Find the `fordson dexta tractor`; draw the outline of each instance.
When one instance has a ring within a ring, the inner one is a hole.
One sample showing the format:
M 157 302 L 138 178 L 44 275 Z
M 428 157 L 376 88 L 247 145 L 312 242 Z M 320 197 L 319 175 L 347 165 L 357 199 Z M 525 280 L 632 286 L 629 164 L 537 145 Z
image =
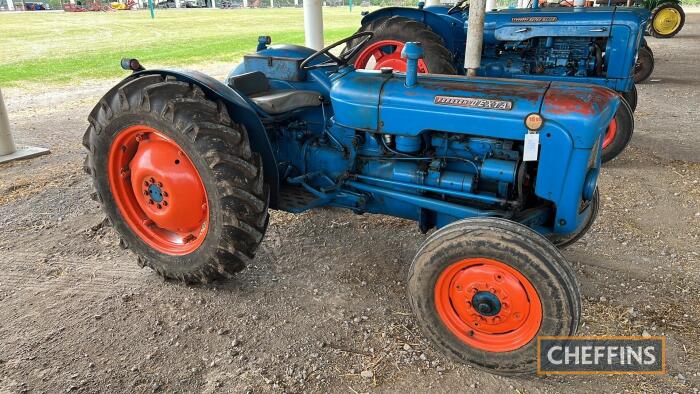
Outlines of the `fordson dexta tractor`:
M 536 335 L 573 335 L 580 319 L 580 295 L 574 272 L 557 247 L 573 242 L 589 228 L 596 215 L 599 200 L 596 184 L 600 168 L 603 135 L 619 104 L 618 94 L 606 88 L 546 81 L 519 81 L 446 75 L 418 75 L 424 49 L 417 43 L 406 43 L 403 52 L 409 71 L 355 70 L 351 61 L 373 35 L 364 31 L 318 51 L 294 45 L 264 46 L 244 59 L 224 83 L 197 72 L 178 70 L 144 70 L 135 59 L 122 64 L 135 72 L 112 88 L 92 110 L 84 140 L 88 153 L 84 168 L 92 175 L 97 197 L 122 242 L 138 256 L 138 262 L 163 276 L 187 282 L 204 282 L 238 272 L 252 259 L 268 227 L 268 208 L 296 213 L 323 206 L 342 207 L 356 213 L 384 214 L 416 221 L 421 231 L 438 228 L 418 251 L 407 278 L 410 303 L 426 335 L 448 356 L 502 374 L 528 373 L 535 368 Z M 358 45 L 342 56 L 330 51 L 357 39 Z
M 633 76 L 639 48 L 643 41 L 643 32 L 649 13 L 641 8 L 611 8 L 607 7 L 585 8 L 558 7 L 508 10 L 488 12 L 485 17 L 482 60 L 478 74 L 484 76 L 533 80 L 590 83 L 610 88 L 620 93 L 625 98 L 608 130 L 604 141 L 603 162 L 609 161 L 622 152 L 631 139 L 634 127 L 633 114 L 637 101 L 637 93 Z M 425 51 L 425 59 L 418 64 L 420 72 L 442 74 L 464 74 L 464 57 L 469 7 L 463 0 L 451 7 L 438 6 L 423 8 L 387 7 L 364 16 L 359 32 L 370 31 L 376 34 L 353 59 L 355 67 L 376 69 L 391 67 L 397 70 L 405 70 L 405 62 L 400 56 L 404 43 L 410 41 L 420 41 Z M 648 65 L 636 69 L 651 71 Z

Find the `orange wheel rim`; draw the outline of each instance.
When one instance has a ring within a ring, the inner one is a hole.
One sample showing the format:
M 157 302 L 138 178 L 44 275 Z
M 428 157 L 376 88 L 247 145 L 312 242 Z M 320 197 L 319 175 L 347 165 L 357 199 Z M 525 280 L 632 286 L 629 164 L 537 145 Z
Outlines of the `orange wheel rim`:
M 378 70 L 384 67 L 388 67 L 401 72 L 405 72 L 407 67 L 405 59 L 401 58 L 401 52 L 404 47 L 404 43 L 396 40 L 381 40 L 369 45 L 360 52 L 353 66 L 357 69 L 371 69 Z M 419 58 L 418 65 L 418 73 L 428 73 L 428 69 L 423 60 Z
M 617 124 L 616 119 L 613 118 L 608 128 L 604 137 L 603 144 L 603 149 L 604 149 L 614 141 L 617 131 Z
M 141 125 L 135 125 L 124 129 L 119 132 L 112 143 L 108 158 L 109 182 L 113 197 L 120 213 L 128 226 L 140 239 L 159 252 L 171 255 L 184 255 L 192 252 L 200 246 L 206 237 L 209 221 L 209 212 L 207 196 L 201 177 L 190 159 L 177 143 L 152 127 Z
M 502 262 L 485 258 L 469 258 L 451 265 L 441 273 L 435 285 L 435 301 L 438 315 L 447 328 L 461 341 L 474 348 L 491 352 L 509 352 L 520 348 L 533 340 L 540 328 L 542 320 L 542 308 L 539 296 L 530 281 L 519 271 Z

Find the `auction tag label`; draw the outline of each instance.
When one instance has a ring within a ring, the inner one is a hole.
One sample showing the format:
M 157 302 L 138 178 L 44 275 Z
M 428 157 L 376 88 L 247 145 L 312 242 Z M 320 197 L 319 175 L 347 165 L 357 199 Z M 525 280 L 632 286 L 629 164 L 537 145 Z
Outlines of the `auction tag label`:
M 551 374 L 666 374 L 666 338 L 662 336 L 647 337 L 631 336 L 584 336 L 560 337 L 542 336 L 537 338 L 537 371 L 538 375 Z
M 538 160 L 539 135 L 538 133 L 529 133 L 525 135 L 524 144 L 524 152 L 523 161 L 534 161 Z

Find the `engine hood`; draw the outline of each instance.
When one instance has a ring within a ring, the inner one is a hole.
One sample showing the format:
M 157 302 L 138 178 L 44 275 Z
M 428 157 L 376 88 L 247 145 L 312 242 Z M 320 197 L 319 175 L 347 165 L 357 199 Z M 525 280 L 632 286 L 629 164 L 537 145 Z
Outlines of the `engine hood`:
M 416 86 L 407 89 L 403 73 L 384 74 L 374 71 L 360 70 L 347 73 L 334 80 L 331 92 L 336 123 L 347 127 L 408 136 L 415 136 L 426 130 L 430 130 L 484 136 L 495 136 L 515 140 L 522 140 L 527 131 L 523 121 L 530 113 L 540 113 L 547 122 L 569 134 L 572 141 L 578 147 L 591 147 L 610 122 L 617 107 L 617 94 L 608 89 L 578 84 L 512 80 L 488 78 L 472 78 L 460 76 L 420 75 Z

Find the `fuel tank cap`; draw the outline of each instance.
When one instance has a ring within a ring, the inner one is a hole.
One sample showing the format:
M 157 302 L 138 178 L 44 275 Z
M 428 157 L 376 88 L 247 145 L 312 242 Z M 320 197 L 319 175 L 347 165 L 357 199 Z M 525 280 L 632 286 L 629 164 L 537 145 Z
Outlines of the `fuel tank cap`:
M 392 74 L 393 72 L 393 68 L 389 67 L 381 67 L 380 70 L 381 70 L 381 74 Z

